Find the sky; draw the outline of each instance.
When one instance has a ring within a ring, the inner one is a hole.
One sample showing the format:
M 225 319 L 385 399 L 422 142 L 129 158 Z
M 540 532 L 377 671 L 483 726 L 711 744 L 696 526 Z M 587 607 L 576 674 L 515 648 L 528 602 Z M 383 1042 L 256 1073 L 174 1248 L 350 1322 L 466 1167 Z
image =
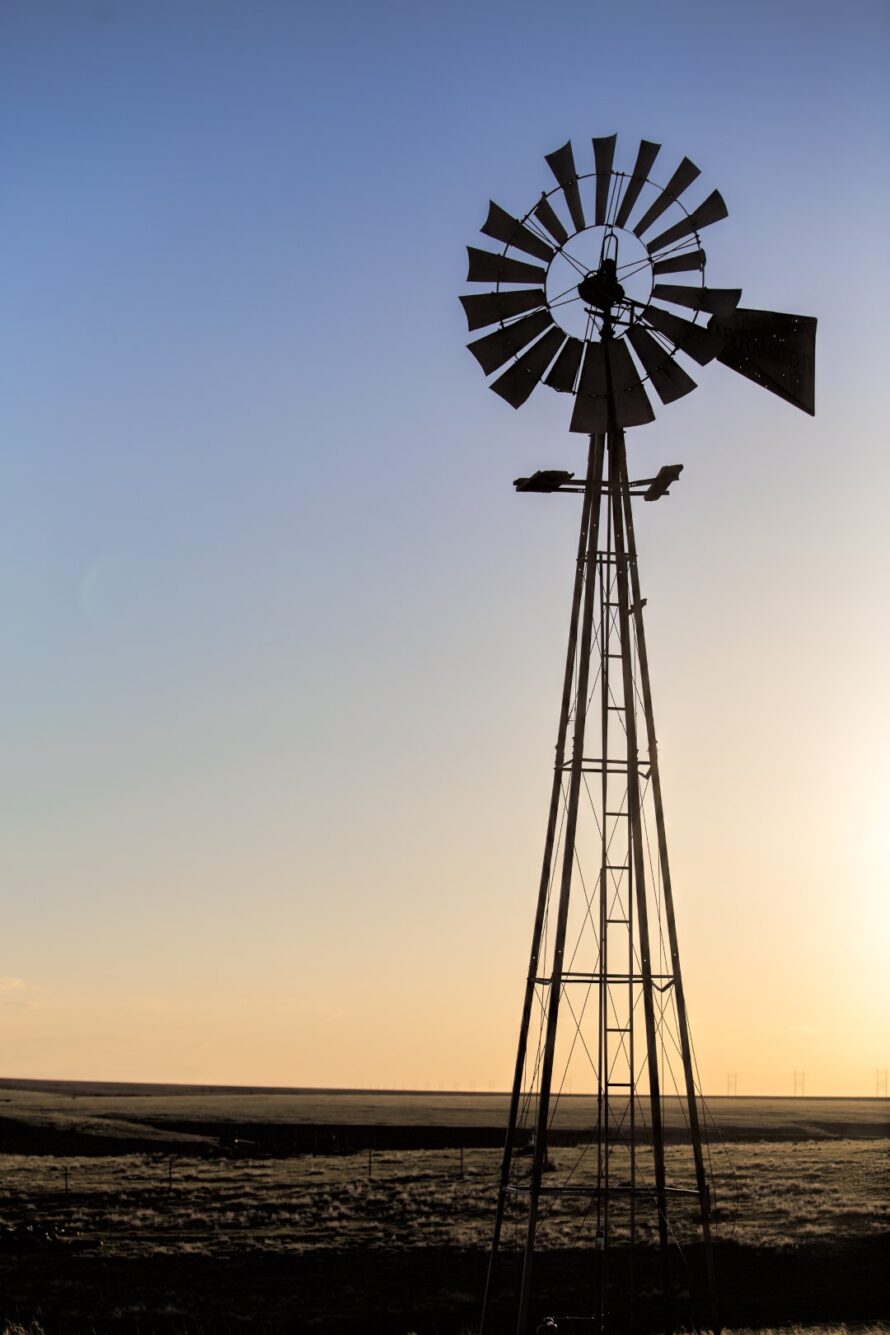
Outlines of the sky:
M 890 1059 L 888 788 L 890 644 L 886 363 L 890 12 L 883 0 L 608 5 L 327 0 L 0 0 L 0 678 L 1 1076 L 320 1086 L 503 1089 L 510 1081 L 546 815 L 576 535 L 577 501 L 515 496 L 511 479 L 539 467 L 583 468 L 584 437 L 569 435 L 565 398 L 541 388 L 518 413 L 489 391 L 471 355 L 458 297 L 490 198 L 521 213 L 552 183 L 543 154 L 617 131 L 619 159 L 646 137 L 694 160 L 731 215 L 707 235 L 709 282 L 744 289 L 743 304 L 819 317 L 815 420 L 716 364 L 702 371 L 697 390 L 627 436 L 632 473 L 683 462 L 682 481 L 637 524 L 679 934 L 692 1027 L 705 1091 L 790 1094 L 799 1069 L 811 1094 L 869 1095 Z

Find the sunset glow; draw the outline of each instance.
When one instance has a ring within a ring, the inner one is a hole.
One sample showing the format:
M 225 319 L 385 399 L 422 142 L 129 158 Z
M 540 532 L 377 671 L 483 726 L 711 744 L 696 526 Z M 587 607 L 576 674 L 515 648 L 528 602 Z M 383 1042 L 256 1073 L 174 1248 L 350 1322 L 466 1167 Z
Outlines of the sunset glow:
M 676 902 L 693 1040 L 706 1093 L 792 1094 L 794 1071 L 805 1071 L 807 1094 L 871 1095 L 890 1058 L 888 787 L 890 653 L 886 356 L 888 174 L 888 6 L 641 4 L 471 5 L 215 3 L 25 4 L 0 5 L 0 122 L 4 127 L 0 541 L 2 869 L 6 908 L 0 966 L 0 1075 L 18 1077 L 496 1091 L 510 1085 L 546 815 L 578 519 L 578 497 L 514 495 L 511 480 L 541 467 L 583 471 L 585 438 L 569 435 L 563 397 L 540 391 L 519 414 L 488 392 L 464 343 L 465 254 L 493 197 L 518 210 L 541 192 L 543 156 L 572 136 L 649 137 L 693 158 L 730 210 L 707 237 L 709 282 L 743 285 L 746 304 L 819 317 L 814 420 L 713 364 L 696 390 L 627 436 L 631 470 L 646 477 L 668 462 L 685 466 L 668 499 L 638 507 L 637 531 Z

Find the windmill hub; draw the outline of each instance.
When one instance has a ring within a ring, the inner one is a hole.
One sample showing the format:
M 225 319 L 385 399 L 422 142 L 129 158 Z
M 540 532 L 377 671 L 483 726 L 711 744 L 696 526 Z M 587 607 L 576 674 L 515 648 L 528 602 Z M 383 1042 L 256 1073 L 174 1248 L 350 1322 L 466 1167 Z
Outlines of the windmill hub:
M 609 311 L 625 299 L 625 288 L 617 281 L 616 262 L 613 258 L 606 258 L 595 272 L 589 273 L 578 286 L 578 294 L 586 305 L 604 311 Z
M 554 321 L 566 334 L 585 340 L 611 315 L 622 325 L 633 311 L 643 308 L 651 299 L 653 284 L 652 266 L 645 245 L 631 232 L 593 225 L 572 239 L 568 246 L 558 252 L 548 267 L 544 288 Z

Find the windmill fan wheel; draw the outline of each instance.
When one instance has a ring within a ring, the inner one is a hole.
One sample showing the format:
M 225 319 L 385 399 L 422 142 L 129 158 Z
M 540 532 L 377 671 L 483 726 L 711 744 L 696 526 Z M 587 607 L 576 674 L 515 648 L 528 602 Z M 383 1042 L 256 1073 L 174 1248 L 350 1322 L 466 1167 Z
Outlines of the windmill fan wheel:
M 667 405 L 696 387 L 680 357 L 703 366 L 715 358 L 811 413 L 814 319 L 738 309 L 742 290 L 706 287 L 701 230 L 729 216 L 724 200 L 716 189 L 690 209 L 687 193 L 701 173 L 686 157 L 662 187 L 651 176 L 661 146 L 643 140 L 629 173 L 614 168 L 616 136 L 592 139 L 594 171 L 578 174 L 571 142 L 545 157 L 556 183 L 527 213 L 517 218 L 492 200 L 482 233 L 502 245 L 500 251 L 469 246 L 468 282 L 488 285 L 489 291 L 460 297 L 470 331 L 497 327 L 468 344 L 486 375 L 496 375 L 489 387 L 517 409 L 541 382 L 574 398 L 570 430 L 589 434 L 644 424 L 655 418 L 646 385 Z

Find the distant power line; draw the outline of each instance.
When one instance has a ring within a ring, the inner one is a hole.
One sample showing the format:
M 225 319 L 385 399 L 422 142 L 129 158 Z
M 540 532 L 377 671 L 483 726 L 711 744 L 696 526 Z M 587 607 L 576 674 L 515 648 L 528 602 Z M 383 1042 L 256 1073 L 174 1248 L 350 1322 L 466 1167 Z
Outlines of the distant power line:
M 876 1070 L 876 1097 L 888 1097 L 888 1069 Z
M 793 1094 L 796 1096 L 804 1096 L 805 1092 L 805 1070 L 795 1070 L 793 1074 Z

